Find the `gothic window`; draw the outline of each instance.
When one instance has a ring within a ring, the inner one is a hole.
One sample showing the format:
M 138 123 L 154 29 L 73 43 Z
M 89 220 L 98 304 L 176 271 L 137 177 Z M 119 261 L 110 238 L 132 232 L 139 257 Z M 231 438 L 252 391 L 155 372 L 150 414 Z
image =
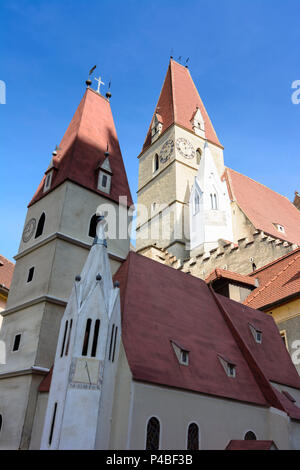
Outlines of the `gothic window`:
M 49 438 L 49 445 L 51 445 L 52 441 L 54 428 L 56 415 L 57 407 L 57 401 L 54 406 L 53 414 L 52 419 L 50 431 Z
M 36 238 L 40 237 L 43 233 L 45 221 L 45 213 L 42 213 L 41 217 L 40 218 L 38 223 L 36 232 L 35 237 Z
M 97 220 L 97 216 L 95 213 L 90 220 L 89 233 L 89 235 L 90 237 L 95 238 L 96 234 Z
M 253 431 L 250 431 L 246 432 L 246 433 L 244 437 L 244 440 L 255 440 L 257 439 L 255 433 Z
M 213 210 L 217 210 L 218 208 L 218 204 L 217 197 L 216 193 L 212 193 L 210 194 L 211 208 Z
M 155 154 L 154 158 L 154 162 L 153 171 L 156 172 L 159 168 L 159 158 L 158 154 Z
M 86 327 L 83 344 L 82 352 L 82 356 L 87 356 L 88 350 L 89 341 L 91 325 L 92 320 L 87 318 Z
M 201 158 L 202 154 L 201 149 L 198 148 L 196 151 L 196 160 L 198 166 L 200 163 Z
M 98 318 L 95 323 L 94 331 L 94 335 L 93 339 L 92 348 L 91 356 L 94 357 L 96 356 L 97 351 L 98 337 L 99 335 L 100 321 Z
M 187 445 L 187 450 L 199 450 L 199 429 L 197 424 L 195 423 L 191 423 L 189 426 L 188 430 Z
M 157 418 L 153 417 L 149 419 L 147 426 L 146 450 L 158 450 L 159 448 L 160 425 L 160 424 Z
M 61 358 L 63 355 L 64 349 L 67 332 L 68 326 L 68 321 L 66 321 L 65 326 L 64 334 L 63 339 L 61 351 Z
M 34 267 L 31 267 L 29 270 L 28 274 L 27 283 L 30 283 L 32 281 L 34 273 Z
M 21 334 L 17 334 L 14 339 L 13 350 L 14 351 L 18 351 L 19 349 L 21 338 Z

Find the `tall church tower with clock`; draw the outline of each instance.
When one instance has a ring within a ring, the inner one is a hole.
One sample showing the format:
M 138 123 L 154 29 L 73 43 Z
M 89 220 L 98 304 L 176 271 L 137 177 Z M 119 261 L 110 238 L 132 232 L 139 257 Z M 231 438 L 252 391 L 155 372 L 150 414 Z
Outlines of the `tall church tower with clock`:
M 190 244 L 190 227 L 189 200 L 204 150 L 204 145 L 208 146 L 220 179 L 224 171 L 223 148 L 219 140 L 187 67 L 179 64 L 171 58 L 163 85 L 143 147 L 139 157 L 138 213 L 136 246 L 138 251 L 150 245 L 154 245 L 167 250 L 178 258 L 183 259 L 189 256 Z
M 6 349 L 6 364 L 0 364 L 0 414 L 2 419 L 1 442 L 0 447 L 4 449 L 30 449 L 32 427 L 39 385 L 53 364 L 60 324 L 75 278 L 81 271 L 95 237 L 98 211 L 115 213 L 116 228 L 123 226 L 122 237 L 117 234 L 107 238 L 108 253 L 112 274 L 126 258 L 129 251 L 130 237 L 125 231 L 130 222 L 131 195 L 109 101 L 110 92 L 105 97 L 88 86 L 58 148 L 53 153 L 51 161 L 33 198 L 29 204 L 19 251 L 15 257 L 16 261 L 13 279 L 0 333 L 0 341 L 4 342 Z

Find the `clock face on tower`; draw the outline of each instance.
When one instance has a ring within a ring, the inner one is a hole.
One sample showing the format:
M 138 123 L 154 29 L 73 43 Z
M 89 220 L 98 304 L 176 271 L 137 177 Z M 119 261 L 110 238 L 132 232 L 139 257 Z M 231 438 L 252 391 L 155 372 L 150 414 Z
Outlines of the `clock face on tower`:
M 169 139 L 164 143 L 160 152 L 160 159 L 161 163 L 165 163 L 169 158 L 173 152 L 174 148 L 174 143 L 172 139 Z
M 193 145 L 186 139 L 181 137 L 176 140 L 176 147 L 180 154 L 186 158 L 189 159 L 191 159 L 195 157 L 195 151 Z
M 26 225 L 23 232 L 22 238 L 24 243 L 28 242 L 32 236 L 35 230 L 36 224 L 36 220 L 35 218 L 31 218 Z

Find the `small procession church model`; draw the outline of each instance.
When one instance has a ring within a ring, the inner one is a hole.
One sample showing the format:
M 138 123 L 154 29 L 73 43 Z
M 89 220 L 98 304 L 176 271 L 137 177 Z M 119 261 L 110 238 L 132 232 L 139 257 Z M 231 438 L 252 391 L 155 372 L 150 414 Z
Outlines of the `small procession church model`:
M 136 251 L 130 250 L 130 225 L 133 204 L 110 106 L 111 93 L 100 94 L 101 78 L 96 92 L 88 79 L 85 93 L 59 146 L 53 153 L 49 166 L 29 206 L 7 303 L 4 311 L 0 339 L 6 346 L 6 362 L 0 365 L 0 449 L 125 449 L 129 450 L 272 449 L 300 449 L 300 378 L 272 317 L 241 302 L 246 296 L 238 302 L 215 292 L 211 284 L 204 281 L 217 268 L 242 278 L 269 263 L 293 253 L 300 245 L 300 211 L 289 200 L 243 175 L 224 166 L 222 147 L 188 69 L 171 58 L 160 96 L 139 159 L 138 217 Z M 250 286 L 257 287 L 255 278 L 247 279 Z

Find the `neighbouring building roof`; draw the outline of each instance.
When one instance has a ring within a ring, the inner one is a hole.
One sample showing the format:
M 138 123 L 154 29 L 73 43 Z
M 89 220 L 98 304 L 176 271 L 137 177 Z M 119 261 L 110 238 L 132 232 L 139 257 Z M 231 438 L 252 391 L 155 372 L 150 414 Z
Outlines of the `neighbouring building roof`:
M 13 275 L 15 264 L 4 257 L 5 256 L 0 255 L 0 286 L 5 288 L 9 291 Z
M 153 117 L 157 110 L 163 123 L 163 132 L 169 128 L 173 124 L 177 124 L 188 130 L 193 131 L 192 123 L 192 119 L 197 107 L 199 108 L 203 118 L 205 126 L 205 135 L 207 140 L 217 145 L 221 146 L 218 138 L 209 117 L 188 69 L 171 59 L 163 85 Z M 147 149 L 151 144 L 151 130 L 152 118 L 146 138 L 143 147 L 143 151 Z
M 227 167 L 224 173 L 224 177 L 227 183 L 229 194 L 232 201 L 236 201 L 240 208 L 251 222 L 255 228 L 260 230 L 273 237 L 299 245 L 300 245 L 300 212 L 288 199 L 263 185 Z M 276 228 L 276 224 L 280 225 L 284 228 L 284 232 L 280 231 Z
M 300 409 L 293 403 L 286 404 L 287 399 L 270 385 L 270 381 L 300 389 L 300 379 L 281 338 L 275 323 L 271 317 L 222 296 L 213 293 L 204 281 L 149 259 L 132 251 L 113 278 L 121 283 L 122 337 L 128 361 L 134 380 L 157 384 L 266 406 L 273 406 L 286 411 L 293 418 L 300 419 Z M 172 347 L 172 341 L 184 345 L 189 351 L 189 366 L 180 365 Z M 227 376 L 218 356 L 227 358 L 232 363 L 236 365 L 236 378 L 232 379 Z M 263 338 L 261 345 L 256 343 L 249 327 L 249 323 L 262 332 Z
M 250 277 L 259 279 L 259 287 L 253 290 L 251 294 L 246 299 L 244 303 L 253 308 L 262 309 L 275 303 L 284 301 L 292 296 L 296 295 L 300 296 L 300 248 L 299 248 L 257 270 L 249 275 Z
M 59 146 L 58 154 L 53 159 L 54 170 L 51 186 L 51 191 L 64 181 L 69 180 L 119 203 L 119 196 L 127 196 L 128 206 L 132 205 L 132 199 L 114 122 L 109 101 L 88 87 Z M 109 195 L 97 189 L 98 174 L 97 169 L 104 161 L 108 143 L 110 155 L 109 159 L 112 171 L 111 190 Z M 34 196 L 29 205 L 31 205 L 48 193 L 43 193 L 44 176 Z
M 219 268 L 215 268 L 204 281 L 208 284 L 218 279 L 225 279 L 249 286 L 256 286 L 256 283 L 255 278 L 253 278 L 247 275 L 243 275 L 238 273 L 226 270 Z
M 276 450 L 277 448 L 274 442 L 275 441 L 267 440 L 231 440 L 227 446 L 225 450 Z

